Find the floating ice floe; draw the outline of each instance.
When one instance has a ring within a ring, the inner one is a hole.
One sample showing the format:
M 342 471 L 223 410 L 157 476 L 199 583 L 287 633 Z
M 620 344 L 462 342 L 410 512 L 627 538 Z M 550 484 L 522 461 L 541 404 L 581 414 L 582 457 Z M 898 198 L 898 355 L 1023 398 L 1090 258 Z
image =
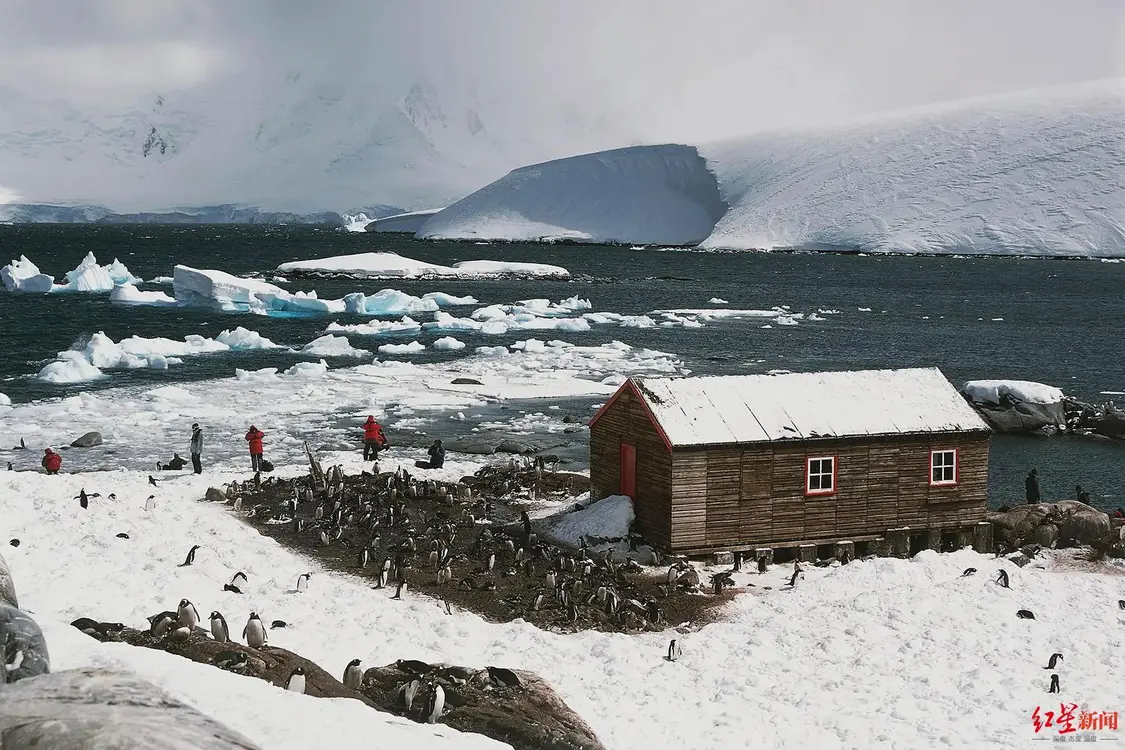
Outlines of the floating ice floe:
M 30 260 L 21 255 L 19 259 L 11 261 L 8 265 L 0 269 L 0 277 L 6 290 L 11 292 L 42 293 L 50 292 L 54 284 L 53 276 L 41 273 L 40 269 Z
M 287 262 L 280 265 L 277 270 L 283 273 L 295 272 L 310 275 L 330 275 L 360 278 L 421 278 L 438 277 L 461 278 L 481 278 L 505 276 L 564 278 L 570 275 L 565 268 L 545 264 L 483 260 L 463 261 L 448 267 L 407 258 L 390 252 L 376 253 L 372 252 L 311 260 Z
M 432 348 L 436 350 L 453 351 L 463 350 L 466 346 L 465 343 L 453 337 L 446 336 L 433 341 Z
M 458 297 L 440 292 L 430 293 L 418 298 L 394 289 L 384 289 L 372 295 L 357 292 L 346 295 L 341 299 L 320 299 L 315 291 L 306 292 L 302 291 L 290 292 L 265 281 L 237 277 L 223 271 L 192 268 L 177 264 L 173 281 L 173 290 L 176 300 L 186 304 L 197 304 L 232 312 L 251 312 L 265 315 L 320 314 L 334 314 L 347 313 L 373 315 L 433 312 L 444 306 L 470 305 L 477 302 L 473 297 Z
M 269 367 L 251 371 L 236 368 L 235 377 L 237 381 L 262 382 L 271 382 L 276 381 L 283 377 L 293 379 L 318 379 L 327 374 L 329 367 L 323 359 L 316 363 L 299 362 L 279 374 L 277 367 Z
M 320 357 L 368 357 L 372 355 L 371 351 L 353 347 L 346 337 L 327 334 L 316 339 L 302 347 L 301 353 Z
M 663 327 L 673 327 L 698 328 L 715 320 L 729 318 L 766 318 L 778 325 L 798 325 L 799 321 L 805 318 L 804 313 L 792 313 L 786 305 L 766 310 L 717 308 L 713 309 L 687 309 L 655 310 L 649 315 L 659 315 L 664 319 L 658 324 Z
M 105 377 L 105 369 L 167 369 L 169 365 L 182 364 L 181 357 L 239 349 L 262 349 L 279 348 L 275 343 L 255 332 L 241 327 L 223 331 L 214 339 L 191 334 L 181 341 L 164 338 L 129 337 L 116 343 L 102 332 L 96 333 L 80 348 L 59 352 L 57 361 L 48 364 L 37 374 L 40 380 L 57 384 L 84 382 Z
M 11 402 L 10 398 L 6 395 L 0 392 L 0 406 L 10 406 Z
M 114 286 L 110 294 L 110 301 L 118 304 L 152 306 L 175 306 L 180 304 L 176 299 L 161 291 L 141 291 L 134 285 L 130 283 L 125 283 Z
M 335 321 L 326 327 L 327 332 L 339 332 L 373 336 L 387 334 L 416 334 L 422 332 L 422 324 L 406 315 L 401 320 L 374 320 L 358 324 L 341 324 Z
M 410 354 L 425 351 L 426 346 L 417 341 L 410 341 L 412 342 L 401 344 L 385 344 L 378 347 L 379 353 L 386 354 Z
M 715 305 L 729 304 L 727 300 L 718 297 L 714 297 L 709 300 L 709 304 L 717 304 Z

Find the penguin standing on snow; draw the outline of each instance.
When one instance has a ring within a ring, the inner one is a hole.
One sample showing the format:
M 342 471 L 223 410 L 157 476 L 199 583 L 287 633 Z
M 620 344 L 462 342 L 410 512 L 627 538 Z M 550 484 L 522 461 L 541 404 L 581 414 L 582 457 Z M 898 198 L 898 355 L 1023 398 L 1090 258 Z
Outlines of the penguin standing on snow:
M 79 499 L 80 505 L 82 509 L 88 509 L 89 500 L 88 496 L 83 487 L 76 499 Z
M 1043 669 L 1054 670 L 1058 662 L 1058 661 L 1063 659 L 1063 654 L 1055 652 L 1050 656 L 1048 665 Z
M 306 591 L 308 587 L 308 582 L 311 575 L 310 573 L 303 573 L 298 576 L 296 583 L 296 590 L 298 593 L 302 593 Z
M 305 673 L 302 667 L 297 666 L 290 674 L 286 684 L 286 689 L 290 691 L 301 693 L 305 693 L 306 680 Z
M 757 562 L 759 574 L 764 574 L 768 568 L 767 559 L 765 555 L 759 557 Z
M 402 594 L 406 586 L 405 580 L 400 580 L 397 585 L 395 594 L 390 599 L 397 600 L 402 600 Z
M 1053 673 L 1050 680 L 1049 693 L 1060 693 L 1060 682 L 1058 673 Z
M 212 635 L 217 642 L 224 643 L 230 642 L 229 635 L 229 629 L 223 615 L 217 611 L 213 611 L 210 616 L 210 626 Z
M 347 687 L 354 690 L 358 690 L 362 683 L 363 673 L 360 667 L 361 659 L 352 659 L 345 669 L 343 677 L 343 684 Z
M 246 625 L 243 632 L 243 636 L 246 640 L 247 644 L 252 648 L 259 649 L 266 645 L 268 640 L 266 630 L 259 617 L 256 612 L 252 612 Z
M 154 512 L 156 503 L 154 495 L 150 495 L 146 500 L 144 509 L 148 512 Z
M 198 612 L 193 604 L 188 599 L 182 599 L 177 610 L 177 620 L 180 627 L 185 627 L 192 629 L 199 623 L 200 619 Z
M 193 545 L 187 554 L 184 562 L 181 567 L 191 566 L 194 562 L 197 550 L 201 548 L 201 545 Z
M 1010 588 L 1009 582 L 1009 578 L 1008 573 L 1004 569 L 1000 569 L 996 581 L 998 584 L 1005 588 Z
M 244 587 L 247 582 L 247 577 L 243 572 L 239 571 L 232 578 L 231 582 L 225 585 L 224 586 L 224 591 L 229 591 L 238 594 L 242 594 L 242 587 Z
M 666 661 L 675 662 L 681 655 L 681 648 L 677 639 L 671 639 L 667 650 Z

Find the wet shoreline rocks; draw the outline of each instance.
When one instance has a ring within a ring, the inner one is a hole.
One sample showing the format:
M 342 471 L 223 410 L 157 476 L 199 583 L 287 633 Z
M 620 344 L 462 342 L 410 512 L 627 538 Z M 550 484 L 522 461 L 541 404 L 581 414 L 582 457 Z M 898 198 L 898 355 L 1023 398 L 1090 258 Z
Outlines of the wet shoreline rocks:
M 1125 410 L 1118 408 L 1111 400 L 1096 406 L 1068 396 L 1059 389 L 1039 383 L 997 380 L 993 381 L 968 381 L 961 389 L 962 395 L 996 432 L 1007 434 L 1068 434 L 1109 439 L 1125 439 Z

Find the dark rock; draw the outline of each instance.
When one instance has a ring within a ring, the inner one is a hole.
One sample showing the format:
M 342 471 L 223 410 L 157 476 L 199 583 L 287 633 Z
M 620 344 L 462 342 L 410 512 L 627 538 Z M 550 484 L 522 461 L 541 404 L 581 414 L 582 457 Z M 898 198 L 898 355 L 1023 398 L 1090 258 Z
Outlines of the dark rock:
M 517 750 L 600 750 L 604 747 L 590 727 L 562 701 L 548 684 L 531 672 L 495 668 L 478 670 L 448 665 L 436 665 L 428 676 L 442 685 L 446 695 L 446 711 L 438 722 L 464 732 L 481 734 L 510 745 Z M 416 677 L 391 664 L 365 671 L 361 690 L 373 700 L 394 713 L 419 721 L 425 721 L 421 711 L 430 690 L 425 675 L 411 711 L 407 711 L 398 689 Z M 490 671 L 505 678 L 498 680 L 490 675 Z
M 173 698 L 156 686 L 131 674 L 96 668 L 87 668 L 44 675 L 0 688 L 0 746 L 5 750 L 91 750 L 97 748 L 121 750 L 257 750 L 258 746 L 245 737 Z
M 10 570 L 4 558 L 0 555 L 0 604 L 6 604 L 12 607 L 18 608 L 18 600 L 14 583 Z
M 448 452 L 481 455 L 491 455 L 495 453 L 495 447 L 490 444 L 482 442 L 473 442 L 457 440 L 444 441 L 443 445 Z
M 102 642 L 123 642 L 135 646 L 150 648 L 181 656 L 203 664 L 214 664 L 218 655 L 223 652 L 247 655 L 245 666 L 228 670 L 247 676 L 252 676 L 283 687 L 295 667 L 302 666 L 306 675 L 306 694 L 321 697 L 341 697 L 357 699 L 372 707 L 376 707 L 370 700 L 347 687 L 315 663 L 284 649 L 268 646 L 260 651 L 238 643 L 220 643 L 209 637 L 206 632 L 198 628 L 185 639 L 177 641 L 154 636 L 147 630 L 141 631 L 130 628 L 124 628 L 116 632 L 106 627 L 106 632 L 93 634 L 84 630 L 87 634 Z M 232 622 L 232 630 L 237 628 Z
M 226 494 L 221 490 L 210 486 L 206 491 L 204 499 L 209 502 L 226 502 Z
M 524 455 L 529 455 L 535 453 L 539 448 L 533 445 L 512 439 L 505 439 L 494 448 L 497 453 L 506 453 Z
M 452 384 L 457 385 L 484 385 L 481 381 L 471 378 L 458 377 L 452 380 Z
M 1053 432 L 1066 429 L 1067 424 L 1062 403 L 1042 404 L 1020 402 L 1008 406 L 973 404 L 994 430 L 1004 433 L 1031 433 L 1041 431 Z
M 1034 537 L 1035 542 L 1044 547 L 1052 548 L 1058 541 L 1060 533 L 1058 528 L 1055 524 L 1047 523 L 1040 526 L 1035 530 Z
M 7 682 L 12 682 L 49 673 L 50 660 L 46 642 L 38 625 L 32 618 L 21 610 L 6 604 L 0 604 L 0 656 L 6 664 L 19 664 L 14 669 L 6 672 Z M 4 670 L 0 668 L 0 675 L 5 674 Z M 0 747 L 7 748 L 7 744 L 0 744 Z M 0 705 L 5 701 L 0 698 Z
M 1054 503 L 1042 503 L 1018 506 L 1006 512 L 989 514 L 987 520 L 993 523 L 995 540 L 1014 548 L 1033 541 L 1047 546 L 1051 536 L 1057 535 L 1057 546 L 1061 548 L 1105 543 L 1111 535 L 1112 526 L 1109 516 L 1103 512 L 1079 502 L 1067 500 Z
M 82 448 L 98 446 L 102 444 L 102 437 L 100 433 L 95 431 L 96 432 L 89 432 L 74 440 L 70 445 L 70 447 Z
M 567 424 L 576 423 L 580 421 L 575 415 L 568 414 L 563 417 L 562 422 Z
M 1010 562 L 1021 568 L 1031 562 L 1031 558 L 1022 552 L 1021 552 L 1010 555 L 1006 559 Z

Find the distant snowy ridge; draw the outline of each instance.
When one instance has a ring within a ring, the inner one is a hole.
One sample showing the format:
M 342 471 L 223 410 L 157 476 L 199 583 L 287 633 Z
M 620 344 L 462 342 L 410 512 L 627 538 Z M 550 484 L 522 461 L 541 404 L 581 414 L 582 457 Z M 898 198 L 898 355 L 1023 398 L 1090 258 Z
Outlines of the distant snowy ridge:
M 695 244 L 706 238 L 725 211 L 714 177 L 694 146 L 660 145 L 624 148 L 561 159 L 520 168 L 437 213 L 422 226 L 417 236 L 427 239 L 491 239 L 530 241 L 566 239 L 585 242 Z
M 572 241 L 675 245 L 696 244 L 705 249 L 803 249 L 875 252 L 1090 256 L 1125 256 L 1125 78 L 1040 91 L 972 100 L 872 117 L 843 126 L 799 132 L 765 133 L 696 147 L 659 145 L 603 151 L 524 167 L 456 202 L 427 221 L 417 235 L 422 238 L 531 240 L 564 238 Z
M 416 260 L 388 252 L 371 252 L 349 255 L 282 263 L 277 270 L 282 273 L 312 276 L 338 276 L 360 278 L 482 278 L 504 276 L 565 278 L 569 276 L 567 269 L 558 266 L 534 263 L 479 260 L 462 261 L 446 266 Z
M 9 203 L 0 205 L 0 221 L 16 223 L 102 223 L 125 224 L 259 224 L 263 225 L 304 224 L 327 225 L 347 228 L 349 223 L 360 216 L 368 217 L 364 224 L 380 217 L 401 213 L 400 207 L 379 205 L 360 209 L 354 212 L 287 212 L 267 211 L 254 206 L 241 206 L 230 204 L 173 208 L 121 214 L 101 205 L 68 205 Z

